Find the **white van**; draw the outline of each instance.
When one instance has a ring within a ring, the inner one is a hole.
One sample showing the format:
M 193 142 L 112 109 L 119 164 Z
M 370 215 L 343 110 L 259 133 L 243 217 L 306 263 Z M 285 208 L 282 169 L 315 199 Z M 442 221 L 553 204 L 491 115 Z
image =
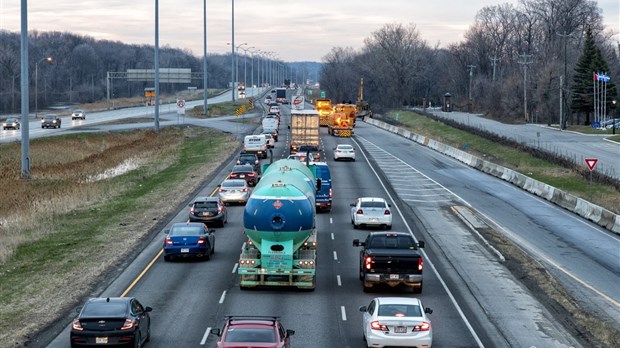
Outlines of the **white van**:
M 261 135 L 249 135 L 245 136 L 244 141 L 244 151 L 251 153 L 256 153 L 258 157 L 267 158 L 267 141 L 265 135 L 259 134 Z

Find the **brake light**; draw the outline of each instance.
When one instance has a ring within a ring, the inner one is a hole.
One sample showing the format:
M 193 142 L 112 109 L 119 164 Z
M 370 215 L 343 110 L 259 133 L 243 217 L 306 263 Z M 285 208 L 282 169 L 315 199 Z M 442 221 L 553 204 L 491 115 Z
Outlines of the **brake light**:
M 124 324 L 123 325 L 120 329 L 123 330 L 128 330 L 138 326 L 138 322 L 131 319 L 126 319 Z
M 201 237 L 200 239 L 199 237 L 198 244 L 204 244 L 206 243 L 206 239 L 205 237 Z
M 372 257 L 366 257 L 365 260 L 365 267 L 368 271 L 369 270 L 371 269 L 371 265 L 373 260 L 372 261 Z
M 169 245 L 172 245 L 173 243 L 172 239 L 168 236 L 169 237 L 166 237 L 165 243 Z
M 225 192 L 228 190 L 222 189 L 220 187 L 219 192 Z
M 246 192 L 249 190 L 246 188 L 241 189 L 242 192 Z
M 237 160 L 237 164 L 239 165 L 240 164 L 240 160 Z
M 358 209 L 356 212 L 356 214 L 361 215 L 363 215 L 363 210 L 362 209 Z
M 248 173 L 247 175 L 250 177 L 254 177 L 256 175 L 253 173 Z
M 418 260 L 418 271 L 422 271 L 423 269 L 423 260 L 421 256 Z
M 413 331 L 429 331 L 431 326 L 431 323 L 427 322 L 423 322 L 419 325 L 417 325 L 413 327 Z
M 238 176 L 238 174 L 236 173 L 231 173 L 230 176 L 232 178 L 234 178 Z
M 259 160 L 255 160 L 255 164 L 259 164 Z
M 329 197 L 332 198 L 333 194 L 332 189 L 331 187 L 329 190 Z
M 390 210 L 386 209 L 384 213 L 384 215 L 391 215 L 391 214 Z
M 72 323 L 72 328 L 73 330 L 82 331 L 84 330 L 80 323 L 81 322 L 77 319 L 74 319 Z
M 378 321 L 374 321 L 370 323 L 371 330 L 372 329 L 374 330 L 389 331 L 386 325 L 382 324 Z

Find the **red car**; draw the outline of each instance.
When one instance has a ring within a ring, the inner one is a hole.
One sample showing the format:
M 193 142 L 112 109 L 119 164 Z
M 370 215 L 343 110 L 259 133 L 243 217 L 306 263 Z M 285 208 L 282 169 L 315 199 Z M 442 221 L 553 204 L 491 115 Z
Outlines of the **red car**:
M 219 336 L 217 344 L 217 348 L 235 347 L 286 348 L 290 348 L 290 336 L 294 335 L 294 330 L 287 330 L 283 327 L 279 317 L 271 316 L 228 316 L 222 329 L 216 328 L 211 330 L 211 334 Z

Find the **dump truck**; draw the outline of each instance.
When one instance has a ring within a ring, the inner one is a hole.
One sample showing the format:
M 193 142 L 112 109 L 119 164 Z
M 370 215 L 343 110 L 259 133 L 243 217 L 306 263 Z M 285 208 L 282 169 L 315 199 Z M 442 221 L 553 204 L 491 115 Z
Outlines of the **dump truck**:
M 328 134 L 339 137 L 351 137 L 353 134 L 353 128 L 355 117 L 354 115 L 352 122 L 349 117 L 346 113 L 342 112 L 334 112 L 329 115 L 328 121 Z
M 290 147 L 290 153 L 293 154 L 299 150 L 302 145 L 319 147 L 319 113 L 315 110 L 291 110 L 290 140 L 291 138 Z
M 329 116 L 333 111 L 331 100 L 327 99 L 316 99 L 315 102 L 315 108 L 319 113 L 320 117 L 319 124 L 321 126 L 328 126 L 329 123 L 328 118 Z
M 356 117 L 360 118 L 365 119 L 365 117 L 373 117 L 368 102 L 364 100 L 363 93 L 363 78 L 361 78 L 358 92 L 358 96 L 356 104 Z
M 315 177 L 315 168 L 293 159 L 283 159 L 270 164 L 264 165 L 262 178 L 254 189 L 244 209 L 243 222 L 244 232 L 248 239 L 243 246 L 239 261 L 240 288 L 244 289 L 262 286 L 289 286 L 311 290 L 316 287 L 316 271 L 317 243 L 315 202 L 317 189 L 321 187 L 321 180 Z

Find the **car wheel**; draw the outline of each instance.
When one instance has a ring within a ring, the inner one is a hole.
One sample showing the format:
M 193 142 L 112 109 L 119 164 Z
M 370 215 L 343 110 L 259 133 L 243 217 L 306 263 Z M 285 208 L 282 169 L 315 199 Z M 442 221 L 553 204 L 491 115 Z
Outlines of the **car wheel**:
M 360 226 L 355 224 L 354 222 L 353 224 L 353 228 L 355 229 L 359 229 Z
M 362 270 L 360 268 L 359 275 L 359 280 L 364 280 L 364 274 Z
M 210 250 L 209 252 L 205 254 L 203 258 L 204 258 L 204 261 L 209 261 L 211 257 L 210 254 L 211 256 L 212 251 Z

